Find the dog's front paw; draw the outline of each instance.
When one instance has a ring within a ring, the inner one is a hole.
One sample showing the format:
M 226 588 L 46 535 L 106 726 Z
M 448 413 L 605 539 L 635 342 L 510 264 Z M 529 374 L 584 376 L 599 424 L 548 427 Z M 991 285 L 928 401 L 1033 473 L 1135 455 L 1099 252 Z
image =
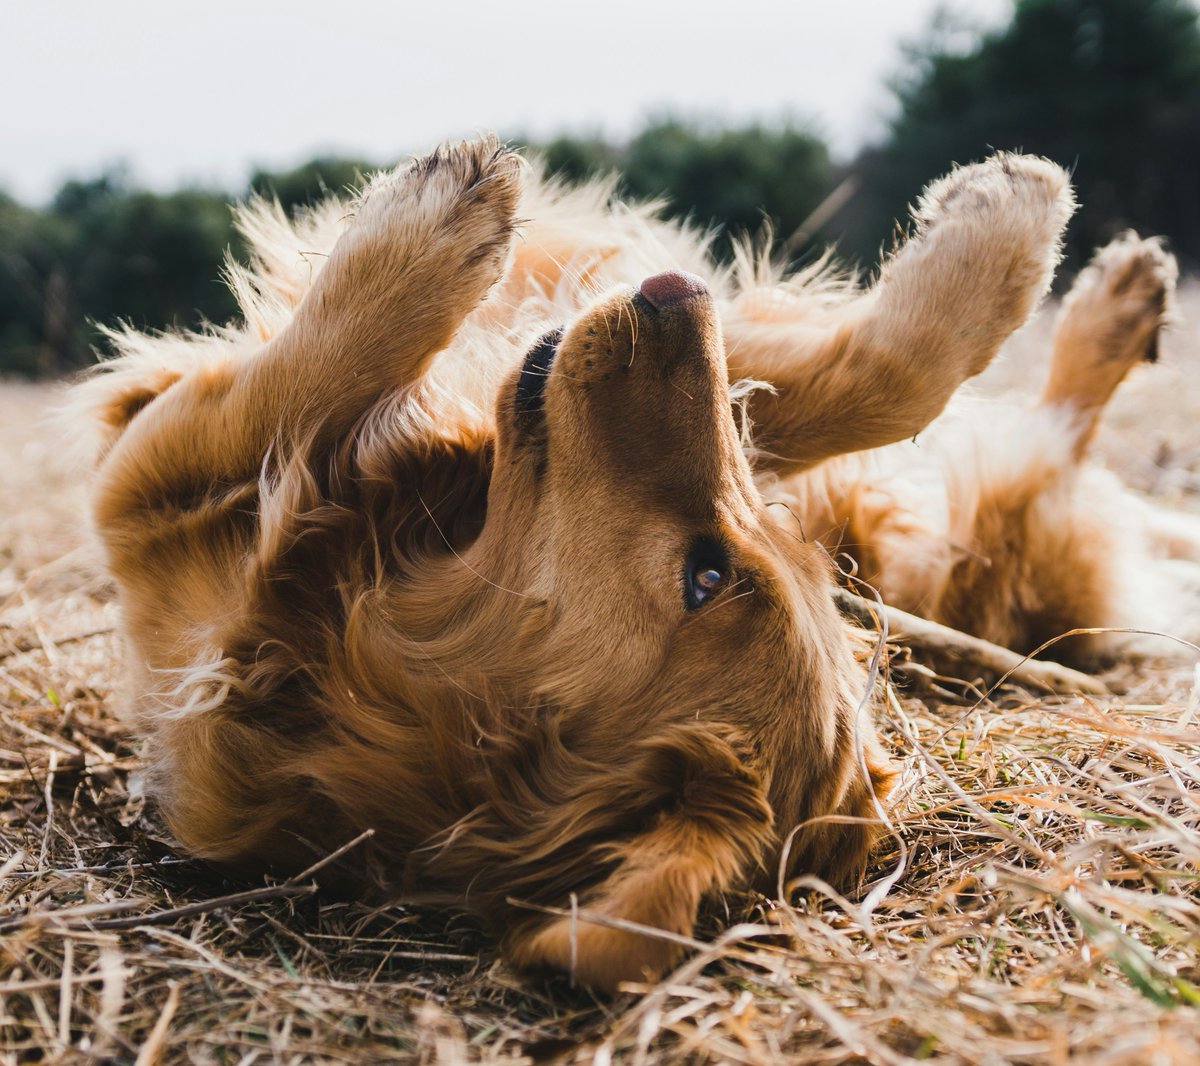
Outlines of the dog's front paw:
M 1057 164 L 1035 157 L 1001 153 L 983 162 L 958 168 L 929 186 L 912 212 L 916 230 L 885 268 L 882 281 L 895 289 L 896 302 L 927 317 L 927 322 L 940 323 L 969 343 L 967 348 L 954 345 L 956 369 L 965 378 L 985 368 L 999 343 L 1023 322 L 1047 290 L 1060 256 L 1062 234 L 1075 205 L 1067 175 Z
M 492 134 L 475 140 L 444 145 L 398 170 L 375 178 L 365 190 L 356 211 L 354 226 L 362 234 L 384 238 L 372 243 L 387 255 L 389 272 L 420 267 L 428 274 L 429 296 L 434 299 L 443 286 L 448 289 L 489 287 L 497 280 L 505 265 L 516 222 L 516 212 L 521 190 L 521 158 Z
M 1017 238 L 1036 245 L 1040 259 L 1047 244 L 1055 248 L 1065 225 L 1075 207 L 1067 173 L 1055 163 L 1039 157 L 1000 153 L 982 162 L 959 167 L 929 185 L 920 198 L 913 212 L 918 237 L 929 236 L 939 224 L 954 220 L 986 226 L 996 237 L 1010 240 Z

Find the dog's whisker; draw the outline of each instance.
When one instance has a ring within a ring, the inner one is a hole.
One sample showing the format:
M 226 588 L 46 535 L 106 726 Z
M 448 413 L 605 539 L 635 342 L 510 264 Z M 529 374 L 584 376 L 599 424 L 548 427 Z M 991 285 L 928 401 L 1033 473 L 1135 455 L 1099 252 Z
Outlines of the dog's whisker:
M 462 557 L 451 543 L 431 510 L 421 497 L 420 492 L 416 492 L 415 495 L 433 524 L 433 528 L 437 530 L 439 536 L 452 555 L 468 570 L 480 580 L 497 591 L 507 593 L 521 599 L 539 599 L 522 592 L 517 592 L 515 588 L 506 588 L 502 585 L 498 585 L 488 577 L 480 573 Z

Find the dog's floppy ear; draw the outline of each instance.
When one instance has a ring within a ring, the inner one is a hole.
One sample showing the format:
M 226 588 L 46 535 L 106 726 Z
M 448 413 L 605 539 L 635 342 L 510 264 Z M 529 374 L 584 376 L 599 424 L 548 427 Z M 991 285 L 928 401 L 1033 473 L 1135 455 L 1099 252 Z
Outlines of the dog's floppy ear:
M 582 985 L 606 992 L 614 991 L 621 981 L 657 978 L 680 957 L 685 947 L 675 940 L 589 919 L 645 926 L 681 936 L 691 935 L 701 901 L 733 886 L 761 861 L 772 835 L 772 815 L 762 780 L 748 762 L 736 735 L 720 735 L 709 726 L 678 726 L 636 746 L 625 765 L 595 775 L 584 791 L 558 807 L 542 830 L 592 842 L 583 852 L 540 859 L 552 870 L 559 857 L 571 862 L 553 878 L 555 891 L 529 893 L 561 908 L 579 905 L 571 916 L 545 918 L 517 910 L 503 949 L 519 969 L 566 971 Z M 612 838 L 597 841 L 596 833 L 605 821 Z M 519 882 L 510 895 L 522 896 Z

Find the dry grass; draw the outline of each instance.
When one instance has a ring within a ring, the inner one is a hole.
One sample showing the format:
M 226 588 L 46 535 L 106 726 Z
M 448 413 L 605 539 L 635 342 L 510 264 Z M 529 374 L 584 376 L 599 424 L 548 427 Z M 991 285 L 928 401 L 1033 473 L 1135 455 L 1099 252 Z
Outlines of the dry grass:
M 881 728 L 904 772 L 894 809 L 895 835 L 878 853 L 863 885 L 843 899 L 820 885 L 799 885 L 786 905 L 740 898 L 705 919 L 698 951 L 664 982 L 605 1003 L 558 982 L 527 985 L 503 967 L 487 940 L 461 919 L 397 908 L 381 911 L 316 899 L 301 883 L 250 894 L 203 864 L 177 855 L 141 795 L 138 749 L 112 716 L 121 667 L 112 600 L 80 533 L 81 488 L 58 460 L 58 445 L 34 420 L 49 398 L 46 389 L 5 385 L 0 396 L 0 839 L 0 1062 L 319 1062 L 608 1061 L 1056 1063 L 1192 1063 L 1200 1061 L 1200 688 L 1189 672 L 1126 672 L 1123 696 L 1101 705 L 1083 698 L 1048 702 L 1008 688 L 979 704 L 889 691 Z M 1166 366 L 1136 376 L 1120 397 L 1099 448 L 1137 486 L 1191 508 L 1200 500 L 1200 352 L 1183 326 L 1166 349 Z M 992 383 L 1025 378 L 1044 326 L 1034 325 Z M 1197 322 L 1198 292 L 1185 301 L 1186 323 Z

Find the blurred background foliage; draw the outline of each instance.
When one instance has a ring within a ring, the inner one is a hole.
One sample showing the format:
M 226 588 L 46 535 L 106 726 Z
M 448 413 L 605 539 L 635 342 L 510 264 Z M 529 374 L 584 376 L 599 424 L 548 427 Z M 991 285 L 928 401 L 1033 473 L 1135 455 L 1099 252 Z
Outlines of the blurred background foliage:
M 1071 168 L 1082 206 L 1069 231 L 1067 276 L 1100 244 L 1125 227 L 1165 235 L 1187 268 L 1200 264 L 1200 24 L 1189 0 L 1016 0 L 1005 26 L 980 35 L 944 16 L 935 20 L 924 40 L 908 48 L 891 90 L 893 116 L 883 136 L 848 162 L 834 161 L 818 132 L 793 125 L 732 128 L 662 117 L 622 144 L 596 136 L 564 136 L 535 144 L 508 130 L 511 140 L 543 155 L 549 170 L 572 180 L 617 171 L 622 195 L 664 201 L 668 213 L 717 230 L 716 254 L 726 254 L 729 237 L 771 223 L 782 254 L 804 261 L 834 243 L 845 261 L 866 268 L 874 266 L 920 187 L 955 163 L 977 159 L 998 148 L 1043 154 Z M 317 158 L 288 172 L 255 172 L 243 190 L 184 189 L 164 194 L 141 188 L 121 169 L 64 184 L 49 204 L 34 209 L 0 194 L 0 374 L 55 376 L 91 362 L 98 339 L 94 324 L 124 319 L 144 328 L 190 327 L 228 319 L 236 311 L 219 277 L 225 249 L 242 254 L 227 204 L 252 192 L 277 197 L 289 211 L 357 184 L 361 174 L 395 161 Z

